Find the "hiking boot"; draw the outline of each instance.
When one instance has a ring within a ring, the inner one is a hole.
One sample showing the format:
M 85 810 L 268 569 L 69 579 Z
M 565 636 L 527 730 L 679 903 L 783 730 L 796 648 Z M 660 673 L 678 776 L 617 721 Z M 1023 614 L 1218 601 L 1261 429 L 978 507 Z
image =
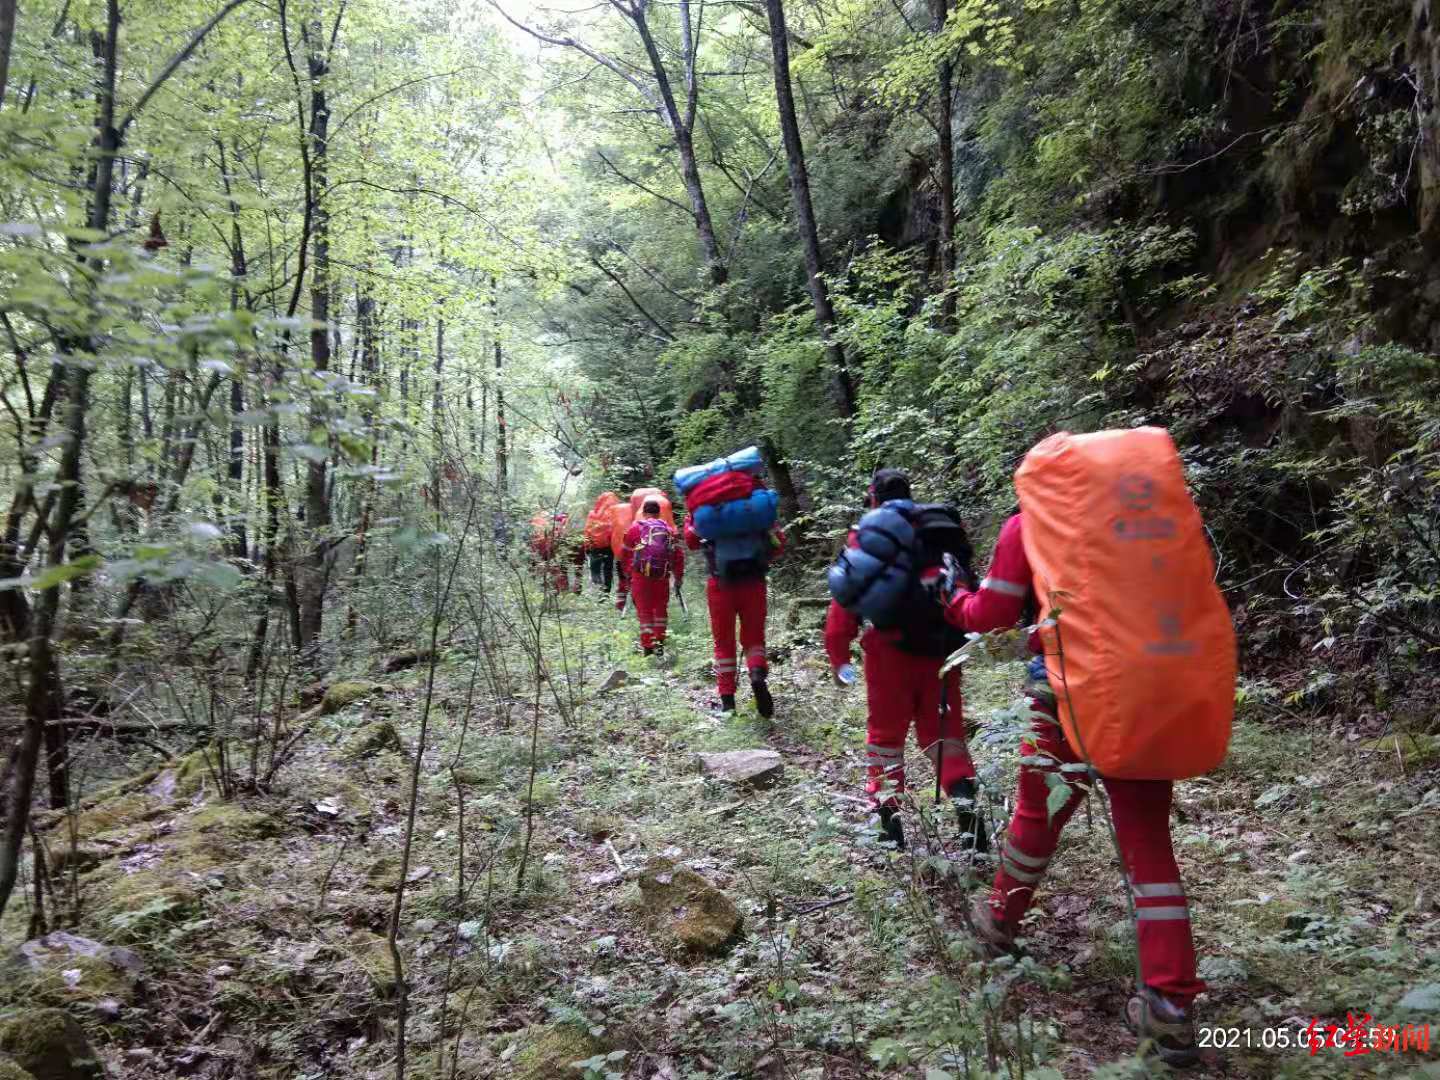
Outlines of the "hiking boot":
M 655 653 L 655 646 L 646 645 L 642 647 L 642 655 L 646 657 L 652 657 Z
M 970 920 L 971 926 L 987 957 L 993 959 L 1014 953 L 1016 949 L 1013 932 L 1003 923 L 987 897 L 980 897 L 973 902 L 970 911 Z
M 879 825 L 883 840 L 893 844 L 897 851 L 904 851 L 906 846 L 902 821 L 898 808 L 891 806 L 880 806 L 879 811 Z
M 1199 1059 L 1192 1016 L 1187 1009 L 1178 1005 L 1150 987 L 1144 987 L 1140 992 L 1131 996 L 1127 1002 L 1125 1019 L 1128 1027 L 1137 1035 L 1147 1050 L 1157 1055 L 1164 1063 L 1173 1067 L 1181 1067 L 1195 1064 Z
M 722 713 L 734 713 L 736 708 L 736 700 L 734 694 L 721 694 L 719 710 Z
M 774 701 L 767 684 L 767 673 L 763 670 L 757 670 L 750 673 L 751 688 L 755 699 L 757 711 L 761 717 L 768 719 L 774 716 Z
M 952 785 L 947 793 L 954 802 L 962 850 L 984 853 L 990 848 L 987 824 L 979 808 L 977 787 L 973 779 L 965 778 Z

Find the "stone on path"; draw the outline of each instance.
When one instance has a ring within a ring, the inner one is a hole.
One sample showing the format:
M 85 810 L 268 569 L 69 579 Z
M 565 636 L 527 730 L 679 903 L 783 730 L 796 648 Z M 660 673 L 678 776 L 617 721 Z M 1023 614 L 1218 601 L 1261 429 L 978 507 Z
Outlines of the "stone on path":
M 744 788 L 761 789 L 773 786 L 783 775 L 784 766 L 781 755 L 776 751 L 764 749 L 741 750 L 698 754 L 697 761 L 701 774 Z
M 364 699 L 384 692 L 387 688 L 383 683 L 364 681 L 340 681 L 328 686 L 320 703 L 320 715 L 327 716 L 339 712 Z
M 629 680 L 628 672 L 623 669 L 616 669 L 603 681 L 597 692 L 602 694 L 608 693 L 626 685 Z
M 662 858 L 655 858 L 648 864 L 639 879 L 643 913 L 654 928 L 687 951 L 712 955 L 722 953 L 740 933 L 742 918 L 737 907 L 726 895 L 695 871 Z
M 359 760 L 372 757 L 384 751 L 403 752 L 403 746 L 399 735 L 393 724 L 387 720 L 375 720 L 357 730 L 347 739 L 344 749 L 344 756 L 351 760 Z

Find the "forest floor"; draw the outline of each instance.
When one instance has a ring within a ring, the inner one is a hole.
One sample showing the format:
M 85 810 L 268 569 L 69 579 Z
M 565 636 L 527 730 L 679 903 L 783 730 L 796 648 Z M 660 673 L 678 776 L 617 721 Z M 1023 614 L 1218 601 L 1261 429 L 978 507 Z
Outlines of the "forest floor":
M 817 609 L 776 604 L 771 617 L 776 719 L 761 721 L 743 688 L 739 713 L 716 716 L 702 598 L 672 615 L 671 668 L 657 667 L 634 651 L 634 620 L 589 595 L 564 598 L 547 647 L 550 688 L 514 684 L 509 700 L 469 709 L 478 659 L 457 646 L 439 663 L 398 944 L 409 976 L 409 1074 L 418 1077 L 781 1077 L 811 1080 L 875 1077 L 1055 1076 L 1148 1075 L 1119 1017 L 1132 976 L 1132 933 L 1109 836 L 1097 811 L 1070 824 L 1030 923 L 1028 960 L 984 963 L 974 954 L 962 913 L 988 866 L 973 869 L 952 852 L 954 821 L 928 814 L 928 765 L 911 749 L 918 843 L 902 855 L 878 843 L 863 802 L 864 687 L 834 688 L 818 646 Z M 69 919 L 76 934 L 134 951 L 56 963 L 52 972 L 4 981 L 11 1005 L 58 1004 L 81 1016 L 113 1077 L 391 1077 L 397 989 L 385 940 L 406 823 L 407 766 L 425 696 L 424 665 L 379 680 L 369 695 L 320 719 L 271 790 L 222 802 L 196 757 L 148 774 L 47 833 L 55 881 L 80 903 Z M 1223 768 L 1177 788 L 1175 835 L 1209 992 L 1197 1006 L 1201 1024 L 1252 1033 L 1224 1036 L 1194 1077 L 1440 1076 L 1436 1056 L 1305 1050 L 1298 1031 L 1368 1013 L 1373 1024 L 1440 1023 L 1440 774 L 1434 745 L 1345 739 L 1343 722 L 1279 723 L 1247 707 Z M 726 893 L 744 920 L 736 939 L 711 955 L 686 951 L 647 912 L 637 877 L 671 872 L 686 866 Z M 784 775 L 766 790 L 742 791 L 698 774 L 698 751 L 777 749 Z M 983 731 L 1013 703 L 1020 664 L 1002 659 L 967 668 L 966 709 Z M 1014 746 L 984 734 L 974 740 L 987 792 L 1009 792 Z M 0 930 L 13 946 L 29 912 L 17 903 Z M 1284 1030 L 1290 1049 L 1260 1049 L 1266 1031 Z M 629 673 L 623 687 L 600 690 L 617 669 Z

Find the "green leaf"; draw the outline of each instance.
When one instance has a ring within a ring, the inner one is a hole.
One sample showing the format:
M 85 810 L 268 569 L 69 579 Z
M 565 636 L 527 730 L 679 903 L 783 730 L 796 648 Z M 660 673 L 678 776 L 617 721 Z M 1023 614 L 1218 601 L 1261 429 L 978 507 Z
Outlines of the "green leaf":
M 1065 807 L 1072 795 L 1072 790 L 1068 784 L 1061 782 L 1051 787 L 1048 793 L 1046 803 L 1047 815 L 1051 820 Z
M 196 565 L 193 571 L 195 578 L 222 591 L 232 589 L 242 581 L 243 577 L 239 569 L 227 562 L 207 561 Z
M 63 583 L 90 573 L 102 565 L 103 561 L 99 555 L 88 555 L 64 564 L 51 567 L 31 582 L 31 587 L 40 590 L 53 588 Z

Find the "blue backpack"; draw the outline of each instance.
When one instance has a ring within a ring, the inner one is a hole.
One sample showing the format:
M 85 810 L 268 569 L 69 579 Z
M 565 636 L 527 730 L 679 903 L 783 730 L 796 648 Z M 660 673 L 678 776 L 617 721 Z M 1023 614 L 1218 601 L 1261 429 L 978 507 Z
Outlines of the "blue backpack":
M 771 551 L 770 539 L 767 533 L 753 533 L 723 537 L 707 543 L 712 574 L 724 582 L 763 576 L 768 569 Z
M 739 471 L 758 475 L 763 468 L 763 461 L 757 447 L 751 446 L 723 458 L 719 458 L 705 464 L 679 469 L 673 476 L 674 485 L 682 495 L 687 494 L 702 481 L 713 475 L 727 471 Z
M 923 595 L 920 585 L 921 574 L 940 566 L 946 554 L 953 556 L 960 568 L 963 583 L 972 589 L 977 587 L 972 567 L 973 549 L 956 510 L 943 504 L 917 504 L 910 500 L 891 500 L 865 514 L 855 528 L 856 545 L 843 550 L 826 574 L 831 595 L 842 607 L 882 630 L 900 629 L 900 648 L 920 655 L 945 656 L 963 641 L 963 634 L 946 624 L 938 605 Z
M 778 516 L 778 494 L 771 489 L 761 488 L 754 491 L 749 497 L 701 506 L 692 515 L 695 532 L 703 539 L 714 541 L 729 537 L 742 537 L 748 534 L 765 533 L 776 523 Z

